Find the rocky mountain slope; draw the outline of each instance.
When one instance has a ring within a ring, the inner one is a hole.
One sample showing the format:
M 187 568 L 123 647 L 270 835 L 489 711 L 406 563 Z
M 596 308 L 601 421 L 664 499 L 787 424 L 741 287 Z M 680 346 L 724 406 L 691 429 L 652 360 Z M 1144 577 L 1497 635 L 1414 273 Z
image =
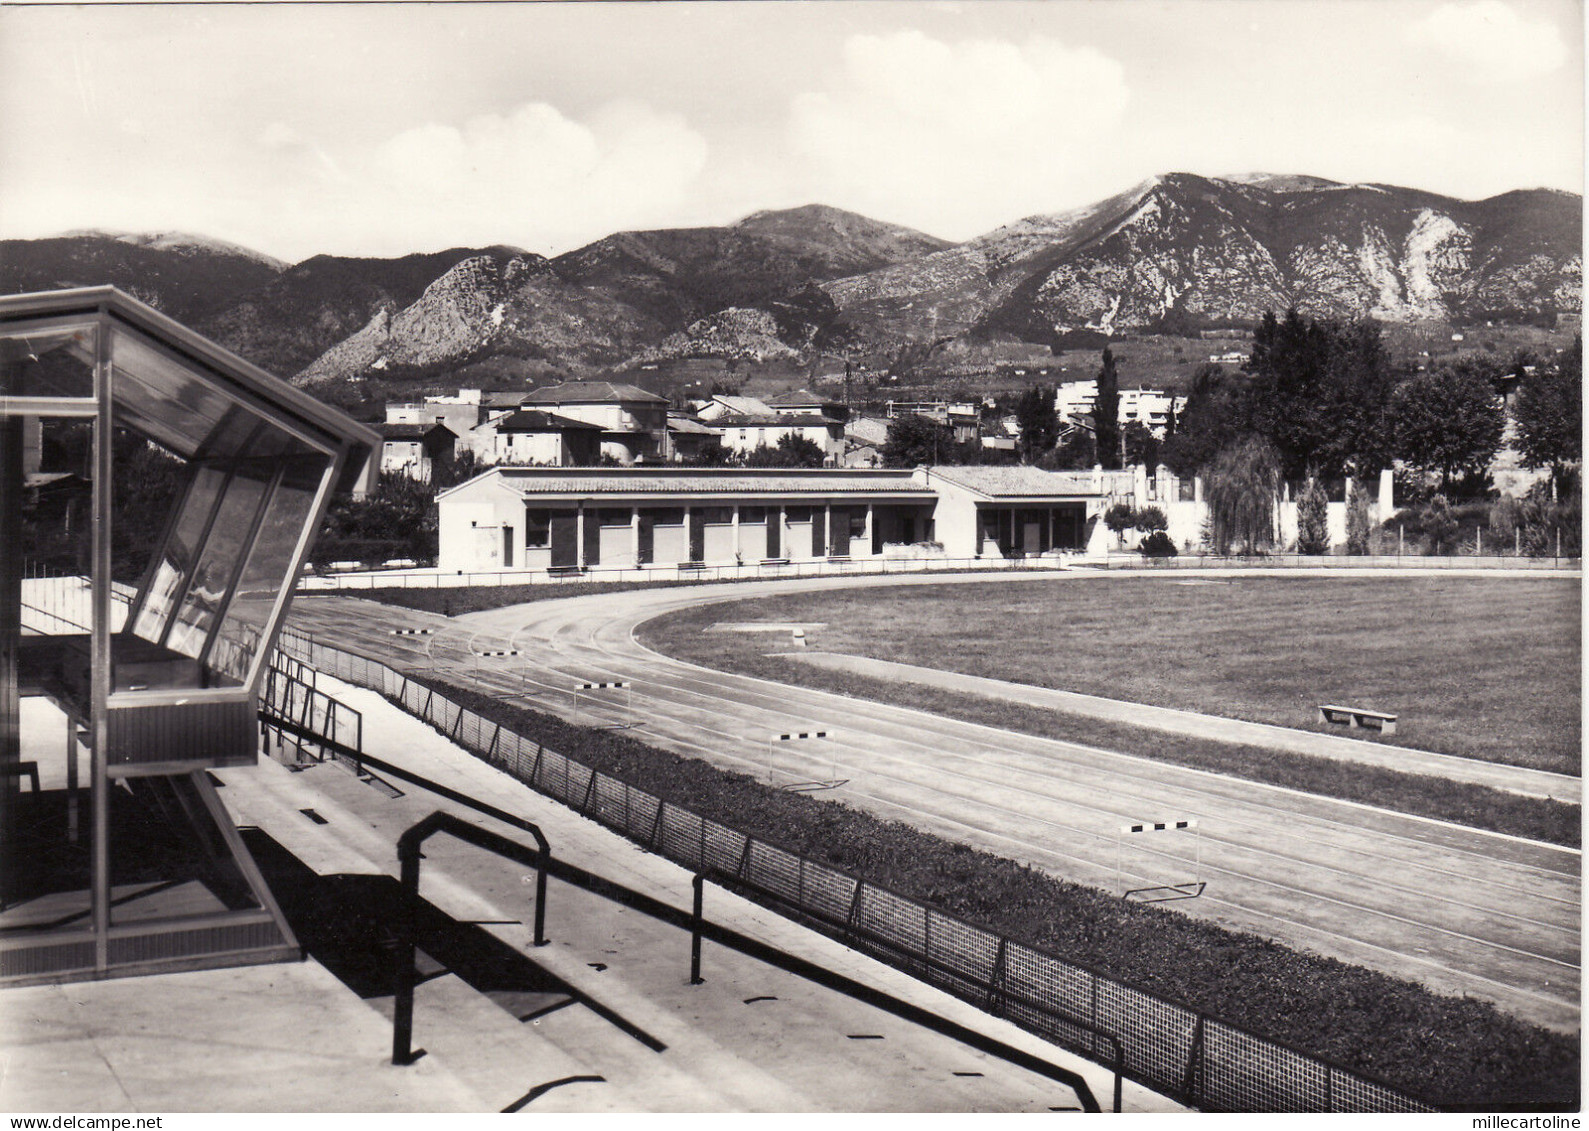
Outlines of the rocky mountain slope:
M 288 266 L 262 254 L 224 242 L 180 233 L 135 234 L 83 231 L 45 239 L 0 241 L 0 294 L 112 284 L 182 321 L 194 323 L 276 279 Z
M 758 213 L 725 227 L 618 233 L 551 260 L 513 248 L 458 249 L 386 260 L 319 256 L 290 267 L 240 248 L 193 236 L 84 233 L 43 240 L 0 242 L 0 293 L 102 283 L 118 284 L 268 369 L 331 395 L 357 386 L 371 400 L 390 388 L 587 374 L 631 362 L 685 357 L 786 358 L 809 344 L 812 329 L 791 329 L 790 310 L 836 303 L 847 326 L 888 353 L 924 339 L 1014 337 L 1045 344 L 1070 329 L 1122 331 L 1249 325 L 1267 310 L 1296 306 L 1309 313 L 1409 321 L 1490 319 L 1544 323 L 1581 309 L 1582 198 L 1549 190 L 1517 191 L 1474 203 L 1386 185 L 1345 185 L 1315 177 L 1261 174 L 1216 178 L 1170 173 L 1085 208 L 1023 219 L 959 245 L 822 205 Z
M 1223 180 L 1171 173 L 1108 200 L 1067 213 L 1031 217 L 955 247 L 825 285 L 848 318 L 887 336 L 976 331 L 1006 332 L 1039 342 L 1070 329 L 1126 330 L 1250 323 L 1267 310 L 1295 306 L 1309 313 L 1397 320 L 1490 318 L 1543 321 L 1581 307 L 1581 197 L 1549 190 L 1523 191 L 1470 203 L 1415 190 L 1378 185 L 1344 185 L 1314 177 L 1257 175 Z

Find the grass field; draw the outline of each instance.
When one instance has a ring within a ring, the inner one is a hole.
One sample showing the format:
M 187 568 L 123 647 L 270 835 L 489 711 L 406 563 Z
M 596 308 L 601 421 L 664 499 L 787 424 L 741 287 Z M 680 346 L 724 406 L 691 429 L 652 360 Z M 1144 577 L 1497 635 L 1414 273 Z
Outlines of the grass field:
M 1251 578 L 1211 579 L 1144 577 L 823 592 L 738 602 L 680 614 L 645 627 L 647 643 L 688 660 L 706 648 L 711 665 L 761 674 L 768 640 L 723 633 L 700 640 L 701 622 L 748 620 L 826 622 L 810 634 L 810 647 L 1296 728 L 1332 730 L 1315 719 L 1319 703 L 1342 703 L 1397 713 L 1396 744 L 1577 775 L 1581 761 L 1581 601 L 1578 581 L 1546 578 Z

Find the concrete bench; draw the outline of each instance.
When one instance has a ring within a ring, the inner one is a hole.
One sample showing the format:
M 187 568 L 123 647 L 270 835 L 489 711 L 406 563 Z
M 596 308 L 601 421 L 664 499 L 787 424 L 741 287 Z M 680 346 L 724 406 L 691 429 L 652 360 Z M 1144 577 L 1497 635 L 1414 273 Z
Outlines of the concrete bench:
M 1391 735 L 1396 732 L 1397 715 L 1373 710 L 1335 705 L 1319 705 L 1319 722 L 1330 723 L 1344 722 L 1352 728 L 1372 726 L 1380 730 L 1382 734 Z
M 557 566 L 549 566 L 545 572 L 550 576 L 559 577 L 580 575 L 585 573 L 585 568 L 578 565 L 559 565 Z

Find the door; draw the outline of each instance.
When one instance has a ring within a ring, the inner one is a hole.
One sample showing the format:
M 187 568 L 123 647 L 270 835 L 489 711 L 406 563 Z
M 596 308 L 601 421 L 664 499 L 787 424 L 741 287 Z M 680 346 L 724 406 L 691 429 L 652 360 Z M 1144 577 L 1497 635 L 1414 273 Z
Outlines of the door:
M 833 508 L 830 513 L 829 554 L 835 557 L 846 557 L 850 554 L 851 514 L 849 508 Z
M 811 529 L 812 539 L 811 552 L 813 557 L 826 557 L 826 538 L 827 516 L 826 508 L 812 507 Z
M 514 552 L 514 539 L 515 529 L 511 526 L 503 526 L 502 531 L 502 564 L 504 568 L 511 568 L 515 565 Z
M 690 511 L 689 516 L 689 562 L 701 562 L 705 560 L 705 515 L 703 511 L 697 508 Z
M 781 557 L 783 515 L 782 508 L 774 506 L 766 509 L 766 556 L 771 559 L 776 559 Z
M 573 512 L 554 512 L 550 519 L 550 565 L 554 568 L 575 568 L 578 564 L 577 541 L 577 515 Z
M 584 547 L 584 563 L 587 567 L 600 564 L 600 550 L 601 530 L 600 511 L 588 508 L 584 513 L 583 543 Z
M 647 514 L 642 513 L 639 518 L 638 529 L 638 545 L 637 560 L 638 564 L 651 564 L 654 559 L 654 518 Z

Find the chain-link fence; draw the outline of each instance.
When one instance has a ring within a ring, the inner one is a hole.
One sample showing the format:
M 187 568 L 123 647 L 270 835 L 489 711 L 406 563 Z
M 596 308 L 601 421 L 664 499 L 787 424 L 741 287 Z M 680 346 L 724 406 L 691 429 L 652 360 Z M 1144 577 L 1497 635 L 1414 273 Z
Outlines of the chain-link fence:
M 736 887 L 893 966 L 1085 1056 L 1110 1064 L 1118 1040 L 1125 1076 L 1200 1109 L 1242 1112 L 1431 1112 L 1439 1109 L 1382 1082 L 1264 1038 L 1053 955 L 1012 941 L 760 838 L 751 837 L 569 758 L 470 710 L 380 662 L 335 648 L 288 629 L 277 643 L 282 652 L 341 680 L 378 691 L 476 755 L 539 791 L 693 871 L 732 877 Z

